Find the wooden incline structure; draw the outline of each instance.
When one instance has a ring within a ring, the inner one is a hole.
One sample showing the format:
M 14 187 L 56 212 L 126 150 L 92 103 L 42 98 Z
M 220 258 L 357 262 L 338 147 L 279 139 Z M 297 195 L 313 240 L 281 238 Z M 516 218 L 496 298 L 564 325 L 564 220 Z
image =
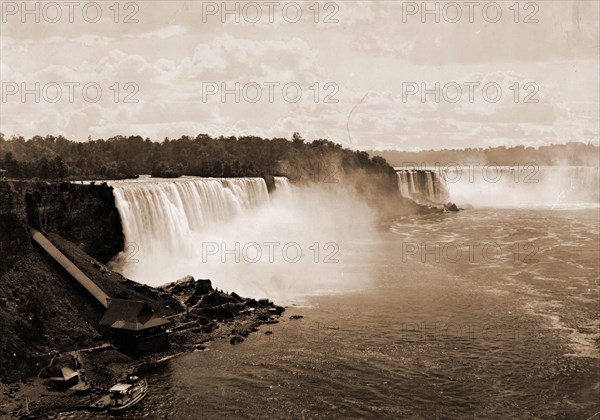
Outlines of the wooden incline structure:
M 95 298 L 104 308 L 108 308 L 109 304 L 109 296 L 76 266 L 40 232 L 30 226 L 30 233 L 33 240 L 37 243 L 57 262 Z

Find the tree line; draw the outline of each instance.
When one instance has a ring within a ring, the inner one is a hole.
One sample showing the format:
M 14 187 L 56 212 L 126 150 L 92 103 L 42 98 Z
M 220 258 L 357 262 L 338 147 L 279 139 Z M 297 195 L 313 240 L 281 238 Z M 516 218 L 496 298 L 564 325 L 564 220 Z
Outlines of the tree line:
M 183 175 L 207 177 L 238 177 L 287 176 L 297 180 L 313 180 L 317 176 L 350 174 L 391 175 L 394 169 L 380 156 L 371 157 L 367 152 L 350 150 L 326 139 L 307 141 L 298 133 L 294 133 L 291 139 L 280 138 L 266 139 L 254 136 L 214 138 L 203 133 L 195 137 L 183 136 L 177 139 L 165 138 L 161 143 L 137 136 L 117 136 L 107 139 L 89 140 L 85 142 L 71 141 L 61 136 L 35 136 L 29 139 L 18 136 L 7 138 L 0 132 L 0 167 L 8 178 L 71 179 L 118 179 L 131 178 L 147 174 L 158 177 L 178 177 Z
M 510 147 L 505 146 L 485 148 L 450 149 L 436 150 L 428 150 L 412 152 L 391 150 L 373 152 L 369 153 L 385 158 L 387 162 L 396 167 L 409 166 L 445 166 L 455 164 L 462 165 L 473 162 L 481 164 L 492 164 L 500 166 L 523 166 L 527 164 L 535 164 L 539 166 L 567 165 L 572 166 L 599 166 L 600 160 L 600 148 L 595 145 L 576 142 L 571 142 L 564 144 L 556 144 L 537 147 L 516 146 Z

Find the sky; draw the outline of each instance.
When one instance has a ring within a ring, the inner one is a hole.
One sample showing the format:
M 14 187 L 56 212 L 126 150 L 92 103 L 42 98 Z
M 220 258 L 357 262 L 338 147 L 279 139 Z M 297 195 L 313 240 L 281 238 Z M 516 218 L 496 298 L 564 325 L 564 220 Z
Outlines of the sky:
M 137 135 L 157 141 L 187 135 L 289 137 L 296 131 L 308 140 L 326 138 L 352 148 L 408 150 L 523 145 L 535 146 L 572 141 L 599 143 L 600 85 L 599 1 L 576 0 L 471 2 L 353 1 L 242 2 L 153 1 L 1 2 L 0 39 L 0 64 L 1 92 L 0 131 L 7 136 L 62 135 L 77 142 L 120 135 Z

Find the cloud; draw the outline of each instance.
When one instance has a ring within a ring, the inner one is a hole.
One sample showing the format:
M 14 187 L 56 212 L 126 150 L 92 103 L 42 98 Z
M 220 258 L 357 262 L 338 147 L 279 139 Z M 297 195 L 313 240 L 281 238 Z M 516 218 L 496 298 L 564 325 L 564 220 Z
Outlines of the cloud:
M 118 38 L 111 37 L 101 36 L 89 34 L 83 34 L 75 38 L 71 38 L 60 36 L 54 36 L 44 39 L 40 44 L 49 45 L 57 45 L 63 47 L 67 44 L 77 44 L 84 47 L 105 47 L 112 43 L 116 42 Z
M 126 35 L 127 38 L 140 39 L 166 39 L 174 37 L 178 37 L 188 33 L 188 29 L 181 25 L 170 25 L 153 31 L 136 34 Z
M 108 19 L 96 25 L 80 22 L 69 25 L 20 25 L 18 21 L 2 26 L 0 68 L 3 82 L 52 84 L 79 83 L 73 103 L 65 96 L 57 103 L 11 100 L 1 105 L 2 132 L 27 135 L 56 133 L 83 140 L 89 135 L 104 138 L 119 134 L 138 134 L 157 139 L 189 134 L 288 136 L 298 130 L 307 138 L 328 138 L 355 147 L 453 147 L 485 144 L 553 142 L 571 140 L 598 141 L 598 21 L 598 2 L 541 2 L 536 24 L 524 24 L 523 3 L 519 23 L 515 23 L 507 2 L 503 4 L 503 21 L 492 25 L 477 15 L 475 21 L 423 23 L 420 14 L 402 21 L 402 2 L 364 2 L 319 2 L 319 22 L 314 22 L 314 3 L 303 4 L 303 19 L 295 24 L 278 19 L 276 26 L 221 21 L 220 16 L 203 23 L 201 3 L 177 2 L 140 3 L 139 24 L 117 24 Z M 220 94 L 214 95 L 207 104 L 201 96 L 205 82 L 225 83 L 228 88 L 255 82 L 263 85 L 261 102 L 222 100 Z M 402 82 L 443 86 L 455 82 L 462 86 L 463 100 L 458 102 L 423 100 L 417 94 L 403 100 Z M 296 104 L 283 99 L 281 86 L 291 81 L 303 87 L 302 99 Z M 81 88 L 88 83 L 102 87 L 102 97 L 95 103 L 82 98 Z M 490 84 L 501 86 L 502 96 L 497 102 L 485 101 L 482 87 Z M 323 88 L 327 82 L 334 82 L 336 104 L 323 101 L 332 92 Z M 265 82 L 276 82 L 274 103 L 269 103 Z M 469 82 L 476 82 L 474 103 L 467 101 Z M 536 103 L 523 103 L 537 86 Z M 324 23 L 327 17 L 338 22 Z
M 373 32 L 366 32 L 354 38 L 351 43 L 352 47 L 362 51 L 368 51 L 377 54 L 390 54 L 399 57 L 409 57 L 411 54 L 415 46 L 415 40 L 410 40 L 406 39 L 402 40 L 395 40 L 386 35 L 376 34 Z
M 564 58 L 594 58 L 598 56 L 600 34 L 597 17 L 600 12 L 599 3 L 581 0 L 537 3 L 520 3 L 517 8 L 511 3 L 495 3 L 500 8 L 500 20 L 493 23 L 493 12 L 484 12 L 483 4 L 479 3 L 471 12 L 465 4 L 457 2 L 460 18 L 455 22 L 454 8 L 450 12 L 442 2 L 386 2 L 372 7 L 357 6 L 356 10 L 365 13 L 366 18 L 346 21 L 346 29 L 355 36 L 351 44 L 359 50 L 398 57 L 398 53 L 415 64 L 470 64 L 514 60 L 531 61 Z M 425 7 L 431 11 L 437 4 L 437 13 L 424 14 Z M 409 3 L 416 13 L 407 13 Z
M 318 51 L 310 47 L 306 41 L 295 37 L 287 41 L 271 40 L 255 40 L 239 38 L 226 34 L 215 38 L 207 43 L 202 43 L 197 46 L 191 57 L 184 58 L 178 68 L 179 75 L 185 79 L 211 81 L 227 81 L 242 80 L 259 82 L 264 81 L 284 82 L 291 81 L 313 83 L 318 80 L 323 72 L 317 62 Z

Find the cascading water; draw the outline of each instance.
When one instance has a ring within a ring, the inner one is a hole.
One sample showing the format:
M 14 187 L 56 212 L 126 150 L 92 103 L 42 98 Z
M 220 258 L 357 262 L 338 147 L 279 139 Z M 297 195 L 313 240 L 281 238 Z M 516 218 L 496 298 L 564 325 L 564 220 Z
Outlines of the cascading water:
M 468 204 L 476 206 L 497 207 L 581 207 L 598 206 L 599 196 L 599 177 L 600 173 L 598 167 L 579 167 L 526 165 L 510 167 L 490 166 L 483 166 L 471 168 L 465 167 L 455 167 L 447 168 L 440 172 L 450 195 L 450 200 L 459 204 Z
M 426 170 L 409 169 L 397 171 L 400 192 L 403 197 L 414 201 L 421 204 L 444 204 L 448 199 L 448 193 L 445 187 L 443 180 L 438 173 L 432 170 Z
M 453 165 L 443 167 L 416 169 L 397 169 L 399 188 L 402 196 L 421 204 L 442 204 L 449 201 L 462 205 L 468 205 L 492 207 L 505 207 L 538 206 L 547 207 L 582 206 L 586 207 L 598 205 L 600 172 L 598 167 L 537 166 L 533 164 L 523 166 L 505 167 L 494 165 L 465 166 Z
M 274 177 L 275 186 L 277 194 L 287 195 L 291 194 L 291 186 L 289 181 L 287 177 Z
M 139 181 L 112 182 L 117 205 L 123 222 L 126 241 L 139 246 L 143 244 L 145 252 L 161 251 L 178 248 L 180 244 L 195 233 L 206 229 L 211 223 L 229 220 L 245 211 L 269 201 L 268 193 L 265 181 L 261 178 L 219 179 L 183 179 L 175 181 L 162 180 L 149 182 L 143 178 Z
M 361 238 L 372 232 L 373 219 L 371 209 L 356 196 L 338 185 L 303 188 L 293 187 L 285 177 L 275 177 L 275 192 L 269 197 L 265 181 L 261 178 L 218 179 L 185 177 L 172 180 L 143 177 L 138 180 L 111 182 L 123 225 L 126 247 L 111 263 L 111 267 L 125 276 L 139 282 L 156 286 L 190 275 L 196 278 L 210 278 L 216 287 L 254 297 L 269 297 L 281 304 L 299 302 L 305 296 L 317 293 L 328 293 L 357 288 L 365 283 L 365 279 L 346 276 L 342 282 L 332 273 L 340 269 L 342 255 L 350 255 L 352 247 L 360 246 Z

